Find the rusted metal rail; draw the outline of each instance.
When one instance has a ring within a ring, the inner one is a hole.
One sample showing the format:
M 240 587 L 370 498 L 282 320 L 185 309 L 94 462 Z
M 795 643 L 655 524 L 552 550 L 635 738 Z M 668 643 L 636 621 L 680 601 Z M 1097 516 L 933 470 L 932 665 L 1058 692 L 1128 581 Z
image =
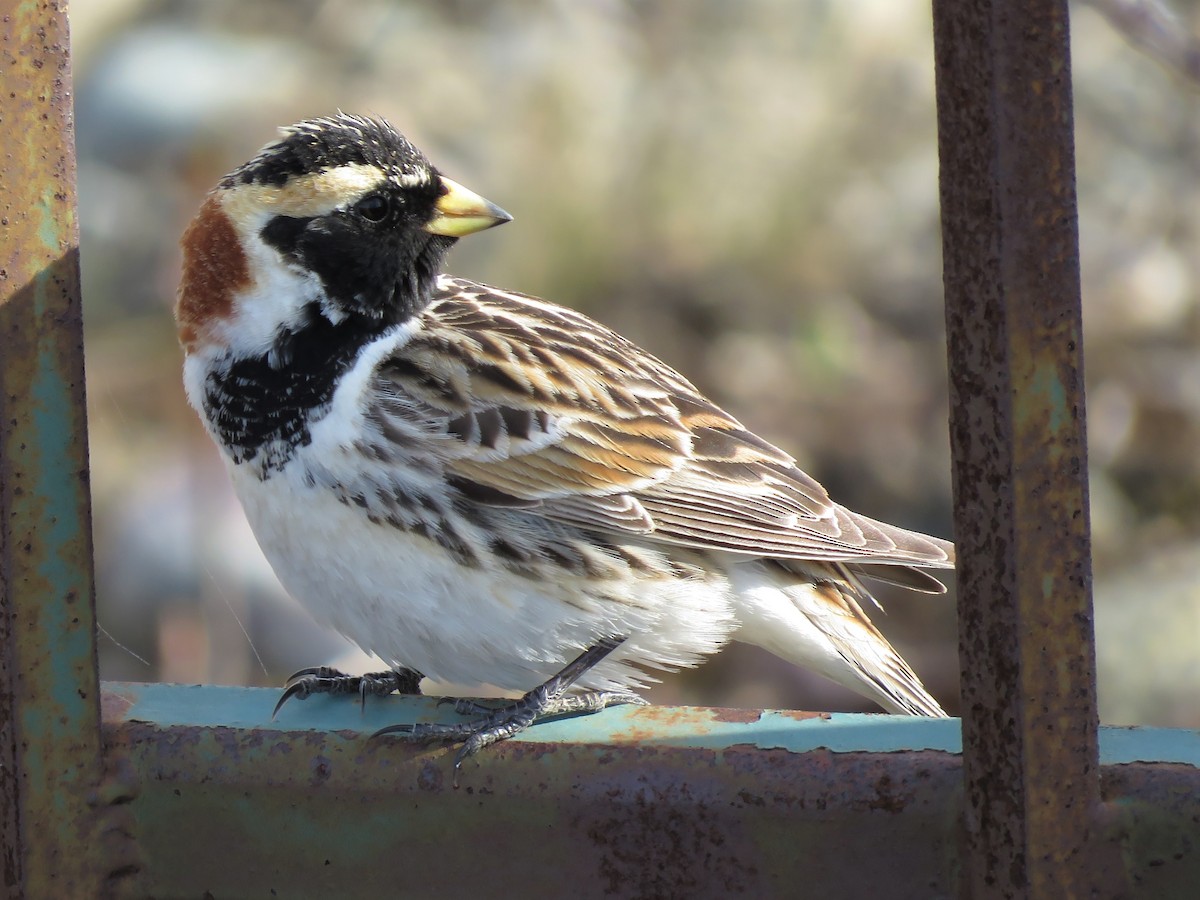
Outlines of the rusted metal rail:
M 0 875 L 6 897 L 100 897 L 106 873 L 99 716 L 82 345 L 71 89 L 66 12 L 51 4 L 0 2 L 0 161 L 0 475 Z
M 1100 870 L 1096 830 L 1101 819 L 1082 351 L 1082 333 L 1067 0 L 934 0 L 938 120 L 958 578 L 965 778 L 967 795 L 965 892 L 970 897 L 1079 896 L 1112 888 L 1113 873 Z
M 352 698 L 318 697 L 286 707 L 271 721 L 275 690 L 106 683 L 103 723 L 109 751 L 142 775 L 142 789 L 132 802 L 146 864 L 129 889 L 133 897 L 256 896 L 366 898 L 388 896 L 583 898 L 783 898 L 808 897 L 937 900 L 958 895 L 963 782 L 957 722 L 903 717 L 685 708 L 614 708 L 596 716 L 542 724 L 465 762 L 457 790 L 451 784 L 452 750 L 367 738 L 376 728 L 400 721 L 453 721 L 456 715 L 430 698 L 389 698 L 369 702 L 364 713 Z M 1129 877 L 1143 898 L 1189 897 L 1200 877 L 1200 734 L 1166 729 L 1104 729 L 1105 796 L 1121 809 Z

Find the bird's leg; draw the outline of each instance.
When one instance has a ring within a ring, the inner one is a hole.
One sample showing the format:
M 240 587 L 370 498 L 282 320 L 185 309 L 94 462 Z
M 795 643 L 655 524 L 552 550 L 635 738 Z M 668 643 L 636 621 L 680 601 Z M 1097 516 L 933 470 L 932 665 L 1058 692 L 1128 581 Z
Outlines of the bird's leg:
M 402 668 L 357 676 L 348 675 L 333 667 L 319 666 L 302 669 L 289 677 L 272 714 L 273 719 L 285 702 L 294 697 L 304 699 L 313 694 L 358 694 L 364 708 L 367 696 L 384 696 L 394 692 L 412 695 L 421 695 L 420 682 L 424 676 L 415 670 Z
M 467 700 L 455 700 L 455 710 L 461 714 L 479 716 L 474 721 L 458 724 L 417 723 L 388 726 L 376 732 L 372 738 L 393 733 L 406 739 L 426 742 L 435 740 L 464 741 L 454 759 L 455 787 L 459 769 L 465 759 L 489 745 L 513 736 L 541 719 L 559 715 L 598 711 L 612 705 L 623 704 L 647 705 L 647 701 L 633 693 L 618 691 L 591 691 L 569 696 L 562 696 L 575 681 L 599 663 L 621 644 L 625 639 L 605 638 L 586 651 L 555 675 L 514 702 L 494 707 Z

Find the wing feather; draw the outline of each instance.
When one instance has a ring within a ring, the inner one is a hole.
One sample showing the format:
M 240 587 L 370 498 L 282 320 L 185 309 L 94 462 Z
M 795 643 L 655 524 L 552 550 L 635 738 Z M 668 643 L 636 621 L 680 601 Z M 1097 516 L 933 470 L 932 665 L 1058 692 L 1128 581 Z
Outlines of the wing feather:
M 475 502 L 522 507 L 563 523 L 612 532 L 644 535 L 653 540 L 750 555 L 903 567 L 880 572 L 878 577 L 930 591 L 934 580 L 906 567 L 950 567 L 954 552 L 950 543 L 875 521 L 835 505 L 821 485 L 797 467 L 792 456 L 752 433 L 701 394 L 678 373 L 618 335 L 578 313 L 526 296 L 455 279 L 442 279 L 442 289 L 408 342 L 379 366 L 374 390 L 381 399 L 368 414 L 383 423 L 382 432 L 403 434 L 405 429 L 387 426 L 388 404 L 403 396 L 427 411 L 428 425 L 450 439 L 442 445 L 446 474 Z M 874 569 L 856 569 L 875 578 Z

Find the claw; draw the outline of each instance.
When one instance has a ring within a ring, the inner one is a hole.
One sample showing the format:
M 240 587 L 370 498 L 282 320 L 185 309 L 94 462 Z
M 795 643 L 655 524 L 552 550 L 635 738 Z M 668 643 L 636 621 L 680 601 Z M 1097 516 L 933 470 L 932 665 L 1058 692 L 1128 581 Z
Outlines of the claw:
M 293 697 L 304 692 L 304 688 L 301 682 L 294 682 L 289 679 L 271 714 L 271 721 L 275 719 L 279 711 L 286 702 Z
M 421 673 L 406 668 L 357 676 L 348 675 L 334 668 L 323 665 L 299 670 L 289 677 L 285 683 L 284 690 L 272 713 L 272 721 L 282 706 L 293 697 L 305 698 L 316 693 L 328 693 L 333 694 L 358 693 L 360 698 L 360 706 L 364 711 L 367 695 L 384 695 L 394 692 L 409 694 L 420 694 Z
M 437 739 L 453 739 L 459 737 L 467 737 L 471 732 L 471 726 L 467 724 L 457 725 L 449 725 L 433 723 L 405 723 L 387 726 L 378 730 L 368 737 L 368 741 L 390 734 L 396 734 L 406 739 L 421 743 Z

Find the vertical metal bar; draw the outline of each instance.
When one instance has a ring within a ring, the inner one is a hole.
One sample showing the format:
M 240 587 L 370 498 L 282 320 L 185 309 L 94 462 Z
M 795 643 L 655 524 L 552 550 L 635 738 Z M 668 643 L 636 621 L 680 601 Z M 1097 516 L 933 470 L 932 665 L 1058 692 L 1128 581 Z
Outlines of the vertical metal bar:
M 69 47 L 65 4 L 0 0 L 0 157 L 3 173 L 0 182 L 0 836 L 3 840 L 0 876 L 6 897 L 101 897 L 103 870 L 97 862 L 96 810 L 101 763 L 85 411 Z
M 1100 802 L 1077 227 L 1067 1 L 1058 0 L 933 0 L 947 327 L 951 381 L 951 434 L 959 579 L 966 821 L 964 892 L 971 897 L 1063 897 L 1087 895 L 1094 876 L 1085 860 Z

